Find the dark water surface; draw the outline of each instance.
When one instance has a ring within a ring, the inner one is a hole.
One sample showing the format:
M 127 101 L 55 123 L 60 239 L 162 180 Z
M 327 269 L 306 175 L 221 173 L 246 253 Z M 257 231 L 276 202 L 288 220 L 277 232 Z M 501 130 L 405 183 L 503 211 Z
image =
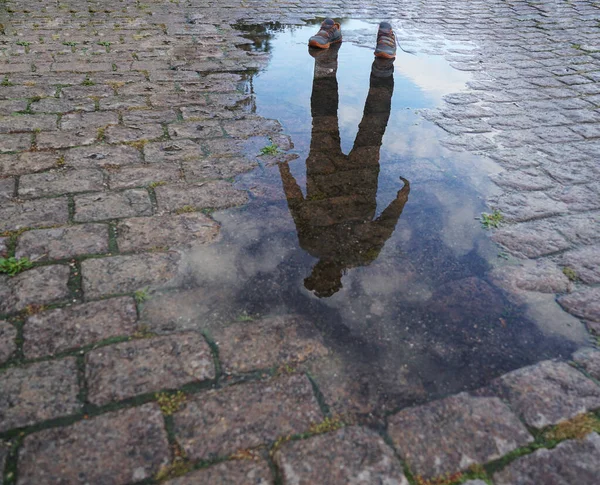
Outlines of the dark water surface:
M 306 42 L 319 28 L 314 26 L 277 30 L 257 39 L 257 45 L 268 49 L 273 57 L 267 69 L 253 77 L 249 88 L 256 96 L 256 114 L 279 120 L 293 141 L 298 159 L 262 167 L 238 179 L 239 186 L 250 189 L 255 196 L 247 207 L 214 214 L 222 226 L 222 242 L 198 249 L 186 255 L 194 270 L 195 289 L 180 300 L 182 318 L 200 314 L 206 327 L 238 318 L 247 319 L 276 314 L 299 314 L 309 320 L 322 335 L 331 355 L 308 366 L 329 402 L 351 411 L 388 410 L 482 385 L 503 372 L 550 357 L 568 356 L 577 344 L 530 319 L 486 278 L 492 264 L 498 264 L 498 251 L 476 218 L 486 209 L 482 198 L 493 190 L 487 175 L 499 169 L 482 159 L 445 150 L 439 143 L 440 131 L 422 119 L 414 110 L 438 106 L 443 95 L 462 90 L 469 77 L 449 67 L 442 57 L 399 54 L 392 75 L 390 64 L 372 62 L 377 24 L 354 21 L 343 23 L 344 41 L 339 48 L 309 54 Z

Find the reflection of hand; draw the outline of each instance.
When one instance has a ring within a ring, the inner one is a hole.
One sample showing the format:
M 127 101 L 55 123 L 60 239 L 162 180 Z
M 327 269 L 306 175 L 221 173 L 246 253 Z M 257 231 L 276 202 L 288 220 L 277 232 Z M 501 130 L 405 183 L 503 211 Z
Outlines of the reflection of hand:
M 402 196 L 407 198 L 410 191 L 410 182 L 405 178 L 400 176 L 399 178 L 404 182 L 404 185 L 402 189 L 397 192 L 397 198 L 401 197 Z

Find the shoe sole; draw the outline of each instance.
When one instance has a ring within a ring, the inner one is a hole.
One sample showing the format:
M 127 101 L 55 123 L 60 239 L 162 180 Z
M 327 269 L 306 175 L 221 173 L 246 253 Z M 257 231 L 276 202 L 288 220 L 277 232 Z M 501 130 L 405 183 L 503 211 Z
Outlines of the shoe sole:
M 393 55 L 388 54 L 384 52 L 375 52 L 375 57 L 389 59 L 393 59 L 397 56 L 395 54 Z
M 323 49 L 327 49 L 330 48 L 331 44 L 334 44 L 342 42 L 342 38 L 338 39 L 326 44 L 321 44 L 316 41 L 313 40 L 309 41 L 309 47 L 314 47 Z

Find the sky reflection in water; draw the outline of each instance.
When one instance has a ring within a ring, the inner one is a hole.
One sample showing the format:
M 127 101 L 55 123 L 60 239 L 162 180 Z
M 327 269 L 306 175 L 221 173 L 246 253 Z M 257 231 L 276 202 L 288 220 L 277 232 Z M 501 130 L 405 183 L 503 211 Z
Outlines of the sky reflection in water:
M 485 208 L 480 193 L 493 190 L 486 177 L 497 168 L 476 157 L 446 151 L 438 144 L 439 131 L 416 114 L 415 109 L 436 106 L 444 94 L 462 89 L 467 77 L 449 67 L 441 57 L 398 55 L 393 76 L 385 64 L 372 64 L 377 25 L 351 21 L 342 25 L 345 42 L 337 49 L 311 56 L 305 42 L 318 29 L 314 26 L 276 32 L 269 42 L 272 60 L 267 70 L 258 74 L 252 81 L 258 115 L 280 120 L 286 133 L 291 134 L 299 159 L 278 166 L 264 167 L 239 179 L 240 186 L 251 189 L 255 199 L 246 207 L 214 214 L 223 227 L 221 243 L 191 251 L 186 257 L 191 263 L 190 289 L 178 298 L 182 328 L 213 328 L 240 315 L 298 314 L 307 318 L 322 334 L 331 355 L 308 366 L 312 376 L 327 392 L 326 399 L 338 409 L 361 412 L 391 409 L 481 385 L 505 371 L 549 357 L 567 355 L 574 343 L 542 331 L 485 278 L 498 252 L 475 219 Z

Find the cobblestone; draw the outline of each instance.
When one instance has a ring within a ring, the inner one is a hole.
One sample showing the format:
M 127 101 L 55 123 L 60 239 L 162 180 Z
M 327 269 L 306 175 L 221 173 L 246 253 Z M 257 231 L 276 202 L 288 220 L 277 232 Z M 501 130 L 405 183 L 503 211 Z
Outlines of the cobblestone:
M 323 355 L 322 341 L 291 326 L 264 327 L 264 338 L 247 322 L 215 330 L 239 316 L 222 304 L 227 296 L 217 285 L 187 289 L 194 276 L 178 274 L 179 254 L 113 255 L 120 252 L 154 251 L 210 243 L 220 237 L 218 224 L 199 212 L 172 216 L 164 212 L 225 208 L 247 203 L 247 194 L 225 180 L 257 167 L 254 156 L 269 139 L 286 151 L 291 145 L 276 121 L 258 119 L 248 71 L 263 69 L 268 55 L 233 27 L 237 22 L 299 24 L 314 16 L 400 20 L 397 32 L 403 46 L 442 55 L 455 67 L 472 75 L 468 91 L 449 95 L 439 107 L 427 112 L 427 118 L 448 132 L 445 144 L 454 150 L 482 152 L 497 162 L 504 171 L 491 177 L 498 187 L 488 202 L 504 214 L 506 222 L 491 236 L 520 262 L 495 274 L 512 294 L 533 291 L 560 294 L 559 305 L 600 334 L 597 248 L 600 241 L 599 99 L 598 8 L 588 0 L 565 3 L 440 2 L 321 3 L 317 5 L 248 0 L 242 3 L 152 1 L 123 4 L 110 0 L 103 3 L 66 0 L 33 7 L 7 0 L 0 30 L 4 37 L 0 70 L 0 232 L 29 229 L 18 237 L 17 254 L 41 261 L 96 256 L 81 263 L 86 300 L 145 288 L 177 285 L 186 288 L 156 295 L 139 307 L 145 324 L 156 331 L 212 330 L 218 338 L 224 370 L 239 373 Z M 148 480 L 170 458 L 162 420 L 154 405 L 106 414 L 69 426 L 27 435 L 18 462 L 18 483 L 127 483 Z M 193 460 L 225 454 L 301 430 L 321 418 L 305 378 L 299 376 L 261 383 L 245 383 L 196 396 L 174 419 Z M 25 310 L 23 353 L 28 360 L 130 334 L 136 324 L 132 299 L 118 298 L 47 311 L 38 306 L 69 301 L 68 266 L 34 267 L 14 278 L 0 276 L 0 315 Z M 529 424 L 553 423 L 598 406 L 596 384 L 575 369 L 552 362 L 500 377 L 497 390 Z M 572 441 L 516 459 L 493 477 L 496 483 L 569 483 L 598 475 L 595 436 L 584 441 Z M 440 468 L 461 469 L 460 453 L 466 450 L 463 464 L 485 461 L 511 447 L 501 440 L 494 445 L 496 427 L 470 429 L 484 413 L 471 399 L 442 425 L 448 436 L 436 437 L 427 422 L 413 427 L 442 441 L 426 449 L 443 457 Z M 178 481 L 208 480 L 241 482 L 240 475 L 272 484 L 273 477 L 251 462 L 229 462 L 194 472 Z M 35 377 L 32 409 L 48 410 L 76 392 L 53 386 L 61 372 L 76 389 L 73 367 L 60 364 L 38 385 Z M 329 465 L 356 451 L 334 433 L 284 445 L 279 452 L 305 451 L 318 442 L 334 443 L 330 462 L 321 466 L 320 475 L 343 473 Z M 476 285 L 480 296 L 491 295 L 482 280 L 464 281 L 458 290 L 446 284 L 432 299 L 445 304 L 445 291 L 457 296 Z M 0 361 L 15 352 L 15 327 L 1 322 Z M 105 388 L 130 389 L 141 384 L 134 368 L 119 381 L 107 379 Z M 584 371 L 597 378 L 594 354 L 579 352 L 572 358 Z M 19 371 L 25 374 L 38 366 L 57 366 L 62 360 L 3 368 L 0 379 Z M 169 373 L 159 365 L 163 357 L 151 357 L 149 380 L 156 383 Z M 109 251 L 108 224 L 70 225 L 74 222 L 110 221 L 119 229 Z M 342 374 L 334 373 L 330 379 L 316 379 L 327 398 Z M 108 349 L 147 344 L 154 338 L 94 350 L 90 356 Z M 561 271 L 564 266 L 574 269 L 579 279 L 569 283 Z M 7 255 L 8 235 L 0 237 L 0 255 Z M 469 434 L 458 423 L 469 409 L 475 410 L 465 420 Z M 24 426 L 1 416 L 2 427 Z M 357 388 L 368 383 L 362 375 L 350 383 Z M 71 290 L 78 285 L 78 270 L 72 269 Z M 351 400 L 341 391 L 335 404 Z M 442 454 L 454 449 L 458 462 Z M 55 419 L 50 411 L 38 419 Z M 496 418 L 507 418 L 505 406 Z M 269 160 L 258 158 L 268 171 Z
M 253 461 L 231 461 L 219 464 L 197 471 L 176 479 L 166 482 L 169 485 L 196 485 L 200 483 L 207 485 L 273 485 L 274 483 L 271 472 L 267 463 L 261 460 L 257 462 Z
M 286 316 L 284 317 L 274 317 L 222 327 L 213 332 L 213 337 L 219 348 L 219 356 L 224 372 L 233 373 L 240 373 L 267 368 L 279 365 L 292 365 L 300 363 L 308 359 L 326 355 L 328 351 L 324 345 L 320 334 L 311 323 L 298 316 Z
M 68 206 L 68 200 L 64 197 L 59 198 L 27 201 L 23 202 L 13 202 L 3 203 L 0 207 L 0 232 L 18 230 L 24 228 L 46 227 L 56 225 L 61 225 L 67 222 L 69 213 Z
M 68 193 L 72 193 L 92 191 L 98 191 L 103 189 L 104 178 L 102 173 L 96 170 L 91 170 L 57 170 L 36 174 L 22 175 L 19 180 L 19 188 L 18 195 L 22 198 L 34 198 L 47 196 L 62 195 Z
M 540 428 L 550 425 L 554 425 L 574 417 L 579 414 L 600 408 L 600 387 L 567 364 L 553 361 L 545 361 L 533 366 L 522 368 L 504 375 L 493 382 L 490 386 L 491 391 L 507 401 L 513 410 L 531 427 Z
M 479 465 L 501 457 L 511 451 L 534 440 L 521 423 L 499 399 L 473 397 L 462 393 L 457 395 L 421 406 L 404 410 L 390 417 L 389 422 L 389 433 L 399 453 L 414 473 L 427 479 L 464 470 L 473 465 Z
M 240 190 L 234 188 L 232 184 L 222 181 L 205 183 L 184 185 L 166 185 L 155 188 L 159 210 L 175 211 L 184 207 L 189 206 L 199 209 L 209 208 L 220 209 L 245 204 L 248 200 L 247 194 Z
M 16 328 L 12 325 L 5 321 L 0 320 L 0 364 L 4 363 L 7 360 L 13 355 L 16 350 L 16 342 L 17 332 Z
M 23 329 L 24 344 L 23 348 L 26 358 L 37 358 L 62 352 L 79 347 L 92 344 L 107 339 L 120 336 L 128 336 L 134 333 L 136 329 L 137 314 L 134 300 L 129 297 L 122 297 L 42 312 L 31 316 L 26 319 Z
M 304 440 L 285 443 L 275 452 L 274 459 L 281 471 L 284 484 L 342 483 L 370 484 L 379 483 L 399 485 L 408 485 L 399 461 L 380 436 L 370 430 L 352 426 L 331 433 Z
M 96 298 L 106 295 L 133 292 L 151 286 L 168 284 L 176 275 L 177 266 L 179 259 L 179 255 L 175 253 L 153 253 L 128 256 L 116 256 L 108 258 L 87 260 L 82 263 L 83 289 L 86 298 Z
M 36 261 L 66 259 L 88 254 L 100 254 L 108 252 L 108 226 L 101 224 L 81 224 L 83 225 L 68 226 L 50 229 L 44 229 L 28 231 L 19 236 L 15 253 L 16 258 L 26 257 Z
M 296 376 L 277 378 L 264 382 L 241 384 L 217 391 L 210 391 L 187 403 L 185 409 L 174 415 L 175 435 L 189 457 L 194 460 L 213 458 L 230 455 L 238 450 L 256 447 L 262 444 L 275 441 L 278 437 L 306 431 L 311 423 L 320 422 L 322 417 L 310 383 L 305 376 Z
M 31 425 L 51 419 L 76 413 L 81 409 L 81 404 L 77 399 L 79 389 L 76 363 L 74 358 L 67 358 L 62 360 L 47 362 L 34 363 L 24 367 L 10 368 L 0 373 L 0 386 L 3 391 L 0 397 L 0 432 L 13 428 Z
M 55 484 L 58 477 L 65 483 L 124 484 L 148 479 L 167 463 L 169 458 L 167 437 L 161 413 L 156 404 L 147 404 L 137 408 L 110 413 L 63 428 L 44 430 L 26 437 L 19 455 L 19 483 L 28 484 Z
M 76 222 L 88 222 L 118 218 L 153 215 L 152 205 L 147 191 L 142 189 L 131 189 L 120 192 L 106 192 L 81 195 L 75 197 L 75 214 L 74 218 Z
M 589 348 L 583 348 L 575 353 L 573 356 L 573 360 L 580 366 L 585 370 L 585 372 L 600 382 L 600 351 L 595 349 Z
M 219 225 L 209 217 L 201 213 L 190 213 L 173 216 L 169 215 L 150 218 L 135 218 L 122 220 L 118 226 L 117 239 L 120 250 L 125 252 L 160 247 L 182 247 L 210 243 L 216 241 L 219 235 Z
M 86 354 L 86 379 L 89 387 L 88 398 L 91 402 L 98 405 L 164 389 L 178 388 L 185 384 L 204 381 L 215 377 L 215 370 L 209 346 L 199 334 L 190 333 L 172 336 L 143 339 L 114 345 L 94 350 Z
M 494 483 L 498 485 L 511 485 L 516 483 L 524 485 L 550 484 L 563 485 L 577 484 L 584 485 L 596 485 L 600 471 L 600 435 L 592 433 L 582 440 L 565 441 L 552 450 L 541 449 L 530 455 L 518 459 L 510 464 L 501 472 L 494 474 Z
M 42 305 L 64 301 L 70 293 L 67 285 L 70 271 L 68 266 L 60 265 L 54 265 L 30 269 L 12 278 L 0 275 L 0 313 L 11 313 L 25 309 L 29 305 Z

